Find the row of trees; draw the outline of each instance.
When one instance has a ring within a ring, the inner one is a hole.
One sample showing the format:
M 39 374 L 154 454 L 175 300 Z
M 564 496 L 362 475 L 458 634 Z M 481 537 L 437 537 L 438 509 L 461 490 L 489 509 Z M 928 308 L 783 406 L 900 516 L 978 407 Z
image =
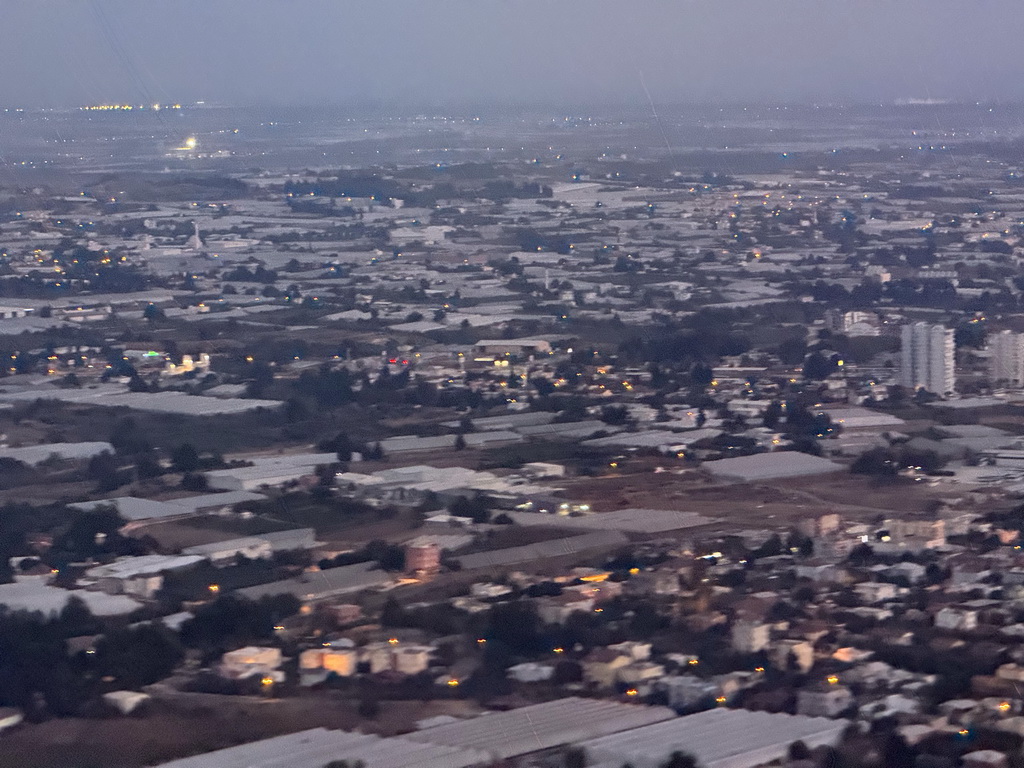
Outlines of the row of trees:
M 166 677 L 183 658 L 183 650 L 174 633 L 157 623 L 111 629 L 98 640 L 93 653 L 68 654 L 67 637 L 99 631 L 100 623 L 77 598 L 73 598 L 57 617 L 47 618 L 41 614 L 22 611 L 11 612 L 0 605 L 0 705 L 23 708 L 31 718 L 79 714 L 83 705 L 107 690 L 142 687 Z

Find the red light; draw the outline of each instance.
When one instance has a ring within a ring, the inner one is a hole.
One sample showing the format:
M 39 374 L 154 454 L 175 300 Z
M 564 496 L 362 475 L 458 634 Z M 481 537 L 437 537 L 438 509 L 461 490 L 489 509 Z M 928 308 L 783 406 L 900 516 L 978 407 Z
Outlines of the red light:
M 408 365 L 409 363 L 409 361 L 407 360 L 402 360 L 402 364 L 404 365 Z
M 397 358 L 391 358 L 390 360 L 389 358 L 389 363 L 391 363 L 392 364 L 397 363 Z

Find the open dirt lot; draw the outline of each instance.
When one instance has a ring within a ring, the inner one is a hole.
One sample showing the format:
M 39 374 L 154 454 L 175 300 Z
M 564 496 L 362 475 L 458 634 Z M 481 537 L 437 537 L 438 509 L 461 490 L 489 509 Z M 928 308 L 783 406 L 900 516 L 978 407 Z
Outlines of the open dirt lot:
M 717 484 L 695 469 L 680 473 L 672 472 L 612 475 L 562 483 L 567 497 L 591 503 L 597 512 L 631 507 L 680 510 L 722 519 L 715 529 L 740 530 L 753 527 L 785 525 L 818 514 L 837 511 L 847 520 L 869 520 L 882 514 L 924 511 L 938 501 L 962 494 L 902 479 L 886 482 L 842 472 L 814 477 L 796 478 L 753 484 Z

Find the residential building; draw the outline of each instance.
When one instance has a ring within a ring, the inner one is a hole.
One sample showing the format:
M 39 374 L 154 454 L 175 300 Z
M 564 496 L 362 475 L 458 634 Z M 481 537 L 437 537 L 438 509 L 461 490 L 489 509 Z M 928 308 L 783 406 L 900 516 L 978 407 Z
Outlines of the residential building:
M 770 624 L 744 619 L 738 619 L 733 623 L 731 639 L 733 650 L 744 653 L 756 653 L 766 648 L 770 641 Z
M 797 700 L 797 714 L 814 717 L 824 717 L 833 718 L 839 715 L 854 703 L 854 697 L 848 688 L 838 685 L 831 685 L 826 688 L 812 689 L 804 689 L 799 692 Z
M 901 549 L 935 549 L 946 545 L 945 520 L 925 517 L 910 519 L 893 517 L 886 519 L 883 524 L 884 528 L 887 532 L 893 545 Z
M 976 628 L 978 623 L 978 616 L 976 611 L 949 606 L 939 610 L 935 615 L 935 626 L 943 629 L 960 630 L 970 630 Z
M 618 671 L 634 662 L 630 655 L 607 648 L 593 650 L 583 661 L 584 679 L 603 687 L 609 687 L 616 682 Z
M 362 649 L 362 660 L 368 663 L 370 672 L 374 674 L 391 671 L 407 675 L 414 675 L 426 670 L 433 652 L 433 647 L 421 645 L 403 645 L 396 642 L 388 641 L 369 644 Z
M 524 683 L 541 682 L 550 680 L 554 672 L 554 667 L 548 664 L 533 662 L 525 662 L 508 668 L 507 675 L 518 682 Z
M 282 655 L 280 649 L 270 647 L 249 646 L 223 654 L 220 665 L 220 675 L 235 679 L 241 679 L 256 675 L 266 675 L 277 671 L 282 662 Z
M 1006 330 L 988 336 L 989 366 L 989 376 L 993 383 L 1016 387 L 1024 387 L 1024 334 L 1016 333 Z
M 713 680 L 687 675 L 663 677 L 656 685 L 666 694 L 669 705 L 674 708 L 680 709 L 693 706 L 703 701 L 710 702 L 715 700 L 720 694 L 720 686 Z
M 347 648 L 317 648 L 305 650 L 300 654 L 299 665 L 301 671 L 323 670 L 328 672 L 332 672 L 340 676 L 349 676 L 355 673 L 358 662 L 358 654 L 355 649 Z
M 941 325 L 920 322 L 902 326 L 900 383 L 905 387 L 912 390 L 923 389 L 936 395 L 945 396 L 952 394 L 955 388 L 955 352 L 954 331 Z
M 808 641 L 790 639 L 777 642 L 770 648 L 769 657 L 773 665 L 780 669 L 789 669 L 792 664 L 803 673 L 809 672 L 814 663 L 814 646 Z

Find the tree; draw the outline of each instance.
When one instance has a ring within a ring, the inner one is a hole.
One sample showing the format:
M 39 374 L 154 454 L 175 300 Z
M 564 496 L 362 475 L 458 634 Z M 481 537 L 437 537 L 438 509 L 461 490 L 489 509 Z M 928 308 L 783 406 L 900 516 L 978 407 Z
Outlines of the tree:
M 171 464 L 173 469 L 177 472 L 188 473 L 195 472 L 200 467 L 200 458 L 197 450 L 191 443 L 183 443 L 176 448 L 171 454 Z
M 958 347 L 971 347 L 976 349 L 980 349 L 984 347 L 986 342 L 987 332 L 986 324 L 983 321 L 976 319 L 960 321 L 955 330 L 955 345 Z
M 862 543 L 852 548 L 848 556 L 848 560 L 854 565 L 859 566 L 865 566 L 871 561 L 874 555 L 874 551 L 867 543 Z
M 368 543 L 364 550 L 371 560 L 375 560 L 383 570 L 392 571 L 401 571 L 405 566 L 405 558 L 404 549 L 400 546 L 388 543 L 382 540 L 373 540 Z
M 381 709 L 379 702 L 373 698 L 365 697 L 359 703 L 357 709 L 358 714 L 365 719 L 374 719 L 379 716 Z
M 67 637 L 71 637 L 89 634 L 97 634 L 100 630 L 100 623 L 91 612 L 83 600 L 77 596 L 71 596 L 58 616 L 59 623 L 63 629 L 62 633 Z
M 807 351 L 807 343 L 803 338 L 797 337 L 787 339 L 780 343 L 778 350 L 778 354 L 781 361 L 787 365 L 796 365 L 802 362 L 805 358 Z
M 875 476 L 893 476 L 897 474 L 898 468 L 889 450 L 880 447 L 867 450 L 856 459 L 851 466 L 851 473 Z
M 602 407 L 599 419 L 606 424 L 614 426 L 619 426 L 623 425 L 627 422 L 629 415 L 628 409 L 622 404 L 617 406 L 606 406 Z
M 696 759 L 692 754 L 681 751 L 674 751 L 667 760 L 661 764 L 661 768 L 698 768 L 698 764 Z
M 339 434 L 336 439 L 334 447 L 338 461 L 344 463 L 351 461 L 353 451 L 351 443 L 347 435 L 343 434 Z
M 788 757 L 790 761 L 801 761 L 810 759 L 811 755 L 810 751 L 804 742 L 800 740 L 798 740 L 791 743 L 788 749 Z
M 381 611 L 380 620 L 381 625 L 387 627 L 393 627 L 404 626 L 407 619 L 407 615 L 401 604 L 396 601 L 393 596 L 389 596 L 386 601 Z
M 207 479 L 205 475 L 198 473 L 186 473 L 182 476 L 181 485 L 182 489 L 194 492 L 200 492 L 205 491 L 209 488 Z
M 465 449 L 467 445 L 464 435 L 460 433 L 456 435 L 453 448 L 457 451 L 461 451 Z
M 583 681 L 583 673 L 582 666 L 577 661 L 562 659 L 555 666 L 552 677 L 552 682 L 557 685 L 563 685 L 569 683 L 575 683 Z
M 806 358 L 803 368 L 803 377 L 810 380 L 823 380 L 833 373 L 838 367 L 836 361 L 827 358 L 819 352 L 814 352 Z
M 158 461 L 153 456 L 144 454 L 138 457 L 136 461 L 136 471 L 140 479 L 151 479 L 157 477 L 162 473 L 163 469 Z
M 163 319 L 165 315 L 164 311 L 158 306 L 152 303 L 149 303 L 144 310 L 143 317 L 150 322 L 154 322 L 159 319 Z
M 88 466 L 88 473 L 91 478 L 102 483 L 106 479 L 117 472 L 118 464 L 114 455 L 108 451 L 104 451 L 90 458 Z
M 118 685 L 130 688 L 136 688 L 154 683 L 168 676 L 184 656 L 182 647 L 175 634 L 161 624 L 144 624 L 136 628 L 119 629 L 107 632 L 97 643 L 94 661 L 100 674 L 113 677 Z
M 703 389 L 710 385 L 714 378 L 713 369 L 709 366 L 703 363 L 695 363 L 690 371 L 691 380 L 695 386 Z
M 913 768 L 916 762 L 917 752 L 911 748 L 903 736 L 895 731 L 890 731 L 885 738 L 883 746 L 883 764 L 888 768 Z
M 581 747 L 571 747 L 565 750 L 563 757 L 563 768 L 585 768 L 587 762 L 586 751 Z
M 274 633 L 274 628 L 281 620 L 298 612 L 301 602 L 289 593 L 261 598 L 254 602 L 231 595 L 221 597 L 212 603 L 205 604 L 196 609 L 193 617 L 182 624 L 180 636 L 184 645 L 206 651 L 219 650 L 246 645 L 272 637 Z
M 783 553 L 783 549 L 781 537 L 777 534 L 773 533 L 770 537 L 749 555 L 753 559 L 767 557 L 774 557 Z

